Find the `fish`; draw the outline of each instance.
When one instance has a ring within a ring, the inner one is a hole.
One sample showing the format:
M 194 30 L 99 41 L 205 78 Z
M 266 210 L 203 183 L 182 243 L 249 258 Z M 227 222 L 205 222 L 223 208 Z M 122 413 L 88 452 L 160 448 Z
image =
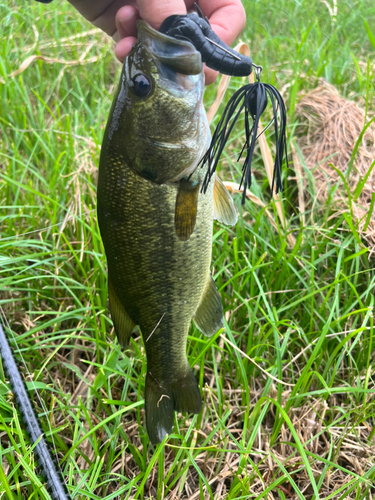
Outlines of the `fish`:
M 140 327 L 147 360 L 145 387 L 145 417 L 148 436 L 153 445 L 159 443 L 172 432 L 175 412 L 201 413 L 202 401 L 199 386 L 187 359 L 187 338 L 192 319 L 200 331 L 209 337 L 223 327 L 223 310 L 221 298 L 210 272 L 212 248 L 213 218 L 229 225 L 237 223 L 237 215 L 231 196 L 215 173 L 205 191 L 201 190 L 206 171 L 198 166 L 210 142 L 210 132 L 203 104 L 204 77 L 201 55 L 190 42 L 173 38 L 155 30 L 144 21 L 138 21 L 138 34 L 136 42 L 124 63 L 119 84 L 112 103 L 101 150 L 97 191 L 97 215 L 108 266 L 109 309 L 120 346 L 127 348 L 134 328 Z

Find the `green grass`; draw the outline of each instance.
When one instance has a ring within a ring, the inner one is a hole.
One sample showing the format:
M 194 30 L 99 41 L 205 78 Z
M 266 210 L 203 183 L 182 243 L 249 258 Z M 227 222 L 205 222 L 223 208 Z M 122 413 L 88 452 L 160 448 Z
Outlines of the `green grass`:
M 316 189 L 314 178 L 306 172 L 306 227 L 300 221 L 294 169 L 285 170 L 284 209 L 298 245 L 290 249 L 284 233 L 275 231 L 264 210 L 249 202 L 241 208 L 239 195 L 234 198 L 240 214 L 238 225 L 230 229 L 215 224 L 212 268 L 225 307 L 225 329 L 208 340 L 192 327 L 188 345 L 189 360 L 197 374 L 205 403 L 202 414 L 192 417 L 176 416 L 175 434 L 162 445 L 151 447 L 145 432 L 143 396 L 145 368 L 141 339 L 132 339 L 130 351 L 122 352 L 115 338 L 107 309 L 106 262 L 95 216 L 97 168 L 103 132 L 120 69 L 113 56 L 111 42 L 79 17 L 66 1 L 46 5 L 13 1 L 0 4 L 1 43 L 0 51 L 0 138 L 0 302 L 28 369 L 45 405 L 38 407 L 47 435 L 52 435 L 72 497 L 85 499 L 168 498 L 247 498 L 368 499 L 375 494 L 374 302 L 375 268 L 350 210 L 334 216 L 330 195 L 326 205 L 313 205 Z M 297 124 L 293 113 L 301 91 L 312 89 L 322 77 L 367 109 L 369 120 L 374 106 L 375 8 L 372 1 L 338 2 L 335 18 L 322 1 L 269 1 L 245 1 L 249 24 L 242 38 L 249 41 L 254 62 L 264 65 L 263 80 L 274 84 L 286 98 L 289 116 L 288 138 L 291 142 Z M 49 499 L 0 364 L 0 492 L 6 499 Z M 273 211 L 265 173 L 259 156 L 252 191 Z M 221 178 L 239 180 L 239 168 L 232 158 L 238 142 L 235 138 L 221 164 Z M 33 61 L 25 72 L 9 77 L 31 55 L 41 55 L 61 62 Z M 206 91 L 207 107 L 214 100 L 216 87 Z M 240 85 L 232 80 L 231 89 Z

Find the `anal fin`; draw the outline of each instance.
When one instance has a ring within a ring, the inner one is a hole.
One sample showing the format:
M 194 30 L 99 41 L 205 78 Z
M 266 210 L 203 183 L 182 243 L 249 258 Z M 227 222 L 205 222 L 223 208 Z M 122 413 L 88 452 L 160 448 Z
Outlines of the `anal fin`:
M 224 224 L 229 225 L 235 225 L 238 219 L 237 215 L 232 198 L 225 186 L 216 174 L 213 195 L 214 219 L 215 219 Z
M 193 318 L 195 324 L 200 331 L 206 335 L 210 336 L 217 332 L 221 328 L 223 327 L 223 310 L 221 298 L 217 290 L 217 288 L 211 276 L 209 276 L 201 301 Z
M 186 177 L 180 180 L 176 199 L 175 214 L 175 228 L 178 238 L 183 241 L 187 241 L 190 237 L 194 230 L 196 220 L 199 189 L 199 182 L 188 180 Z
M 136 325 L 131 319 L 125 309 L 123 305 L 118 298 L 110 279 L 108 277 L 108 285 L 110 308 L 111 315 L 114 325 L 116 334 L 120 344 L 124 349 L 128 346 L 131 335 Z

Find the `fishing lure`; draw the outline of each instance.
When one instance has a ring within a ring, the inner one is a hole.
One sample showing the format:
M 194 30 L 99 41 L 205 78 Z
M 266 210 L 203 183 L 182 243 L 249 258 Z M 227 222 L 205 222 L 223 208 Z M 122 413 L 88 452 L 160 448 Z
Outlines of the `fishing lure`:
M 208 149 L 200 163 L 201 167 L 207 166 L 207 173 L 201 189 L 205 192 L 216 169 L 222 153 L 236 122 L 244 110 L 245 114 L 245 141 L 238 158 L 238 162 L 246 149 L 246 155 L 242 169 L 242 176 L 240 186 L 243 186 L 242 205 L 246 198 L 246 189 L 251 187 L 251 166 L 256 141 L 258 137 L 259 121 L 268 104 L 268 98 L 272 105 L 274 129 L 276 148 L 276 152 L 273 175 L 272 192 L 275 184 L 276 193 L 282 190 L 282 179 L 281 174 L 283 158 L 288 166 L 286 135 L 286 111 L 284 102 L 282 97 L 275 87 L 269 84 L 263 84 L 260 80 L 261 66 L 255 65 L 250 58 L 230 49 L 213 31 L 207 18 L 203 14 L 199 6 L 195 2 L 196 13 L 184 15 L 172 15 L 165 19 L 161 26 L 160 31 L 175 38 L 190 41 L 202 56 L 202 60 L 210 68 L 230 76 L 246 76 L 250 75 L 254 66 L 257 81 L 246 85 L 237 91 L 230 99 L 217 126 Z M 280 126 L 278 120 L 278 113 L 280 117 Z

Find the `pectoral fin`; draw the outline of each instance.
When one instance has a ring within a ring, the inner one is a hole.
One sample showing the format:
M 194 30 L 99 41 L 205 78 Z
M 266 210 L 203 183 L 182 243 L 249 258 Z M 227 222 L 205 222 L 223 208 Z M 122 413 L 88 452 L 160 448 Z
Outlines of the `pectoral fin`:
M 110 278 L 108 278 L 108 285 L 109 295 L 110 309 L 111 315 L 114 325 L 116 334 L 120 344 L 124 349 L 128 346 L 131 335 L 136 325 L 131 319 L 122 304 L 119 300 L 111 282 Z
M 177 236 L 180 240 L 185 241 L 189 239 L 194 230 L 196 220 L 199 189 L 199 182 L 194 182 L 184 178 L 180 181 L 176 200 L 175 213 L 175 228 Z
M 235 225 L 237 222 L 237 215 L 232 198 L 228 191 L 225 187 L 220 179 L 216 175 L 215 181 L 213 195 L 214 219 L 218 220 L 218 221 L 227 225 Z
M 216 286 L 211 276 L 209 276 L 205 290 L 197 310 L 193 318 L 195 324 L 200 331 L 206 335 L 210 336 L 217 332 L 221 328 L 223 327 L 223 309 L 221 299 Z

